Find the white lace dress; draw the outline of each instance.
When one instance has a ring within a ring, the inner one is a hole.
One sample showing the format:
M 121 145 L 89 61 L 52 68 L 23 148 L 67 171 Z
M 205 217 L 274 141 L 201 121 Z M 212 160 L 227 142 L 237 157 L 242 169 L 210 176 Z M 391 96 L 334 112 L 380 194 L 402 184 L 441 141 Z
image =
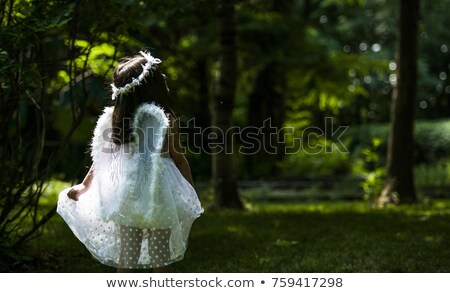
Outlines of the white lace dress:
M 109 266 L 134 269 L 161 267 L 182 259 L 186 250 L 189 233 L 194 220 L 202 214 L 203 210 L 194 189 L 181 174 L 171 158 L 160 155 L 169 125 L 169 121 L 162 109 L 156 105 L 147 103 L 140 106 L 135 113 L 133 121 L 134 139 L 129 143 L 118 146 L 110 139 L 112 132 L 112 107 L 105 108 L 97 123 L 92 140 L 93 180 L 89 190 L 76 201 L 69 199 L 67 193 L 70 188 L 63 190 L 59 195 L 57 211 L 66 222 L 76 236 L 99 262 Z

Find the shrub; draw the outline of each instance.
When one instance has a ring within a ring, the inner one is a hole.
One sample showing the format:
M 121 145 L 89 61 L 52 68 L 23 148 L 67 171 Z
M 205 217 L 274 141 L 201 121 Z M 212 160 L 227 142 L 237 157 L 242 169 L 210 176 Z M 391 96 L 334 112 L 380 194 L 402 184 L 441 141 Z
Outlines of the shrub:
M 423 163 L 430 164 L 435 163 L 439 160 L 450 156 L 450 119 L 445 120 L 423 121 L 416 121 L 414 134 L 415 138 L 414 158 L 415 164 L 419 164 Z M 385 161 L 386 157 L 389 128 L 389 124 L 385 123 L 383 124 L 370 124 L 351 127 L 345 137 L 345 144 L 354 157 L 360 157 L 363 149 L 370 147 L 372 143 L 372 139 L 376 137 L 380 138 L 382 142 L 375 152 L 378 154 L 381 165 Z
M 286 178 L 308 178 L 318 176 L 324 176 L 343 175 L 348 174 L 351 170 L 351 161 L 348 153 L 341 152 L 336 148 L 327 148 L 318 153 L 313 153 L 306 150 L 301 150 L 293 154 L 286 155 L 278 165 L 281 171 L 282 176 Z

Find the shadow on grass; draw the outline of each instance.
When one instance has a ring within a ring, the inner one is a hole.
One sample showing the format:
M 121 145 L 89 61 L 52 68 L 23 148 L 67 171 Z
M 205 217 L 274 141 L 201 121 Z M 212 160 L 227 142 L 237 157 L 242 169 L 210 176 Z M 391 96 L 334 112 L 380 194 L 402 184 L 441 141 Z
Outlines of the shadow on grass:
M 438 202 L 429 207 L 412 206 L 385 210 L 375 210 L 367 208 L 364 203 L 353 203 L 295 204 L 258 204 L 246 212 L 227 211 L 206 213 L 195 222 L 191 232 L 189 246 L 184 260 L 174 265 L 174 272 L 450 272 L 448 244 L 450 240 L 450 202 Z M 62 220 L 57 215 L 47 227 L 43 236 L 32 244 L 34 260 L 17 267 L 15 271 L 52 272 L 114 272 L 115 269 L 104 266 L 93 260 L 85 248 L 74 236 Z

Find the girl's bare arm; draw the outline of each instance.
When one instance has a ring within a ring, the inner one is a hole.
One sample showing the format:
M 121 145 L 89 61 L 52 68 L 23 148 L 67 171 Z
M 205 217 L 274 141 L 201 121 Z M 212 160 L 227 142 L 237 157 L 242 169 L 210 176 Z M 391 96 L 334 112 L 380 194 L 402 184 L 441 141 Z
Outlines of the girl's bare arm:
M 67 196 L 73 200 L 77 201 L 80 196 L 88 190 L 92 182 L 93 176 L 93 166 L 91 166 L 87 174 L 81 183 L 72 187 L 69 191 Z
M 169 140 L 169 150 L 170 156 L 173 160 L 180 172 L 187 181 L 194 187 L 190 166 L 187 160 L 184 155 L 183 149 L 181 145 L 180 140 L 179 129 L 177 121 L 174 118 L 172 114 L 168 117 L 170 118 L 171 126 L 168 138 Z

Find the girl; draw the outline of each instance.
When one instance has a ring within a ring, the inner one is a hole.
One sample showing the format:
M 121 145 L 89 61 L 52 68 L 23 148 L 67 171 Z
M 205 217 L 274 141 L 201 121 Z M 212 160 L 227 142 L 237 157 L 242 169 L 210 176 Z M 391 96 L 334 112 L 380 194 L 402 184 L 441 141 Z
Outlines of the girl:
M 122 61 L 113 73 L 112 96 L 114 107 L 105 108 L 96 125 L 91 145 L 92 166 L 82 183 L 62 191 L 59 196 L 57 210 L 77 237 L 97 260 L 106 265 L 117 267 L 117 272 L 129 272 L 138 269 L 152 269 L 156 272 L 168 271 L 170 264 L 183 258 L 187 245 L 187 241 L 192 223 L 203 211 L 194 188 L 189 165 L 182 152 L 180 144 L 177 123 L 169 104 L 169 91 L 164 76 L 157 65 L 162 62 L 145 51 L 140 54 Z

